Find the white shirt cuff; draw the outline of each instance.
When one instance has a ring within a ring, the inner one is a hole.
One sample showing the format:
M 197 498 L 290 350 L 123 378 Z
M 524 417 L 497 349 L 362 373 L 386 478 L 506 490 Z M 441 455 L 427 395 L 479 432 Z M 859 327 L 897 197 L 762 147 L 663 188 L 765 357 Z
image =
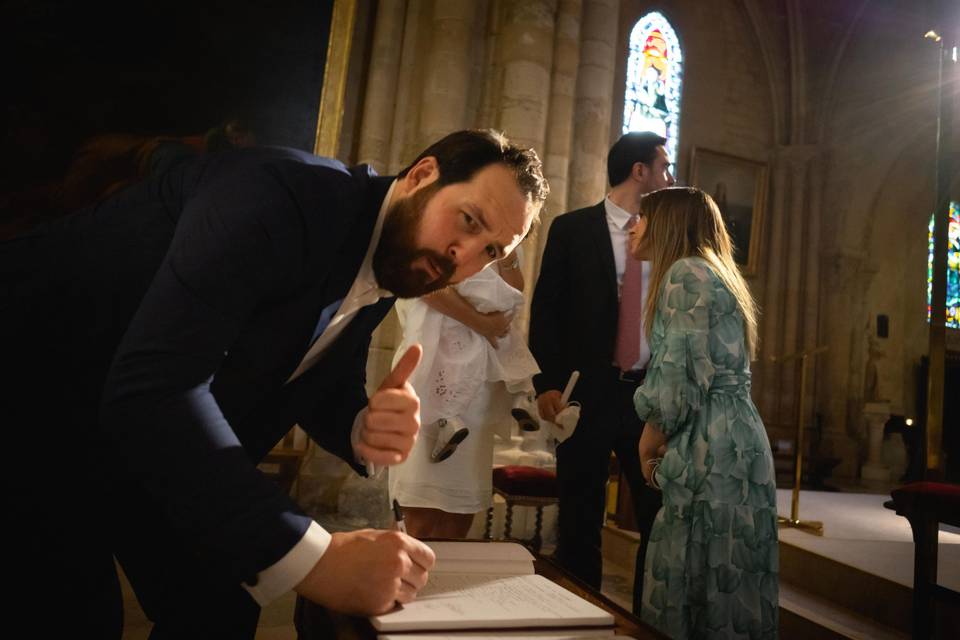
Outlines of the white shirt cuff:
M 354 456 L 357 463 L 366 466 L 367 477 L 377 477 L 382 469 L 373 463 L 365 460 L 356 450 L 357 445 L 360 441 L 361 432 L 365 423 L 365 417 L 369 408 L 366 407 L 357 413 L 351 432 L 351 444 L 353 448 Z
M 290 591 L 306 577 L 326 551 L 331 541 L 331 534 L 315 522 L 311 523 L 301 540 L 276 563 L 259 572 L 257 576 L 257 583 L 254 587 L 242 582 L 241 587 L 247 590 L 258 604 L 263 607 Z

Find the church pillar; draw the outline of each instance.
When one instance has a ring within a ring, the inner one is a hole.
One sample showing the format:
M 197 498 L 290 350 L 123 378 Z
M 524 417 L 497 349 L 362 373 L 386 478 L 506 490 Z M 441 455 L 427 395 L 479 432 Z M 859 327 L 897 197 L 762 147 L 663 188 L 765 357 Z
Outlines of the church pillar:
M 430 63 L 421 68 L 424 75 L 424 83 L 421 96 L 419 126 L 419 148 L 421 149 L 452 132 L 467 127 L 470 123 L 466 122 L 467 98 L 470 93 L 471 67 L 474 27 L 478 5 L 472 2 L 451 2 L 444 0 L 434 0 L 433 7 L 429 52 L 426 59 Z
M 428 0 L 407 0 L 406 10 L 399 61 L 389 158 L 387 170 L 389 174 L 396 174 L 408 165 L 421 150 L 417 148 L 418 138 L 418 101 L 423 75 L 420 71 L 421 65 L 425 64 L 426 47 L 424 34 L 429 34 L 432 3 Z
M 860 325 L 860 319 L 864 317 L 864 293 L 872 277 L 866 254 L 860 249 L 853 250 L 840 247 L 829 250 L 823 257 L 824 282 L 823 309 L 823 325 L 827 330 L 824 340 L 830 347 L 824 358 L 823 368 L 825 377 L 818 399 L 818 406 L 824 415 L 823 454 L 840 459 L 840 464 L 834 469 L 834 475 L 847 478 L 857 477 L 859 463 L 859 437 L 862 426 L 862 394 L 865 328 Z
M 778 303 L 781 295 L 785 228 L 786 197 L 789 168 L 779 156 L 774 156 L 772 166 L 772 184 L 769 210 L 767 259 L 765 263 L 765 298 L 758 301 L 761 311 L 758 329 L 760 345 L 760 361 L 754 365 L 754 392 L 760 413 L 769 429 L 773 430 L 789 426 L 780 424 L 779 407 L 779 384 L 782 365 L 772 362 L 771 358 L 779 357 L 785 353 L 782 346 L 780 328 L 782 324 L 782 306 Z M 785 436 L 789 434 L 788 430 L 777 435 Z
M 533 147 L 543 159 L 548 111 L 551 95 L 551 74 L 554 50 L 554 28 L 557 10 L 557 0 L 503 0 L 500 36 L 497 43 L 498 57 L 502 67 L 502 75 L 497 112 L 497 127 L 514 143 L 524 147 Z M 526 288 L 534 285 L 534 266 L 537 262 L 538 228 L 535 227 L 524 244 L 524 257 L 521 267 Z M 526 326 L 530 296 L 528 296 L 519 320 L 520 326 Z
M 390 144 L 396 107 L 396 99 L 402 46 L 404 39 L 404 26 L 407 0 L 381 0 L 377 6 L 376 21 L 366 87 L 358 154 L 358 163 L 368 163 L 379 173 L 383 174 L 387 170 L 390 154 Z
M 804 441 L 814 443 L 813 432 L 816 428 L 815 401 L 824 354 L 807 357 L 807 397 L 799 398 L 801 363 L 799 358 L 775 362 L 770 359 L 811 351 L 824 342 L 819 333 L 820 284 L 819 279 L 822 172 L 817 147 L 813 145 L 792 145 L 778 149 L 773 164 L 773 182 L 769 229 L 769 249 L 766 254 L 764 296 L 760 302 L 760 361 L 755 365 L 756 396 L 761 414 L 775 439 L 794 440 L 802 406 L 805 428 Z
M 606 156 L 609 148 L 615 61 L 620 0 L 584 0 L 579 66 L 577 74 L 574 136 L 570 169 L 571 179 L 569 184 L 568 207 L 572 209 L 594 204 L 602 198 L 606 190 Z
M 580 56 L 579 36 L 582 11 L 582 0 L 560 0 L 557 13 L 553 54 L 553 71 L 551 80 L 550 99 L 546 138 L 543 149 L 544 170 L 551 187 L 551 193 L 541 215 L 541 230 L 536 250 L 538 267 L 550 224 L 555 217 L 567 211 L 568 180 L 573 132 L 577 70 Z M 535 248 L 531 244 L 527 250 Z

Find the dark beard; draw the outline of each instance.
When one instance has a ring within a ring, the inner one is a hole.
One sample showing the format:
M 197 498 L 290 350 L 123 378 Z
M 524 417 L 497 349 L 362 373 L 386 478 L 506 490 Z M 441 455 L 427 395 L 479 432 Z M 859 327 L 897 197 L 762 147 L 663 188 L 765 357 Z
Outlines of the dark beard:
M 378 244 L 373 257 L 373 267 L 378 286 L 401 298 L 419 297 L 448 286 L 455 270 L 455 265 L 451 259 L 430 249 L 418 248 L 416 244 L 416 236 L 427 203 L 440 187 L 435 183 L 421 189 L 411 196 L 397 200 L 387 211 Z M 431 282 L 428 272 L 411 266 L 420 258 L 428 258 L 440 273 L 440 277 Z

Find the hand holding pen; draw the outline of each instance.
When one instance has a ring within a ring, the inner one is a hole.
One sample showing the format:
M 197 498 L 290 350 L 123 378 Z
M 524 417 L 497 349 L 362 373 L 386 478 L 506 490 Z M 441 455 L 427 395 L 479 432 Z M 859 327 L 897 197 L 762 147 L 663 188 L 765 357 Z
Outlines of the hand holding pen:
M 404 520 L 404 516 L 399 503 L 396 498 L 393 501 L 393 511 L 396 531 L 406 534 L 407 532 Z

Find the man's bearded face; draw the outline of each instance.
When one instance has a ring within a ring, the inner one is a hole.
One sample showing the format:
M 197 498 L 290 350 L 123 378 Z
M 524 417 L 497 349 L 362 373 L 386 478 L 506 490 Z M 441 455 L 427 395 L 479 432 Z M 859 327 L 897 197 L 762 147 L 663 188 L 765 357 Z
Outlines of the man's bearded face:
M 451 258 L 430 249 L 417 247 L 417 234 L 428 202 L 441 187 L 435 182 L 420 189 L 410 196 L 398 200 L 389 207 L 384 221 L 380 238 L 373 257 L 373 269 L 379 286 L 402 298 L 419 297 L 447 286 L 457 267 Z M 435 277 L 423 269 L 414 267 L 414 262 L 428 260 L 439 275 Z

